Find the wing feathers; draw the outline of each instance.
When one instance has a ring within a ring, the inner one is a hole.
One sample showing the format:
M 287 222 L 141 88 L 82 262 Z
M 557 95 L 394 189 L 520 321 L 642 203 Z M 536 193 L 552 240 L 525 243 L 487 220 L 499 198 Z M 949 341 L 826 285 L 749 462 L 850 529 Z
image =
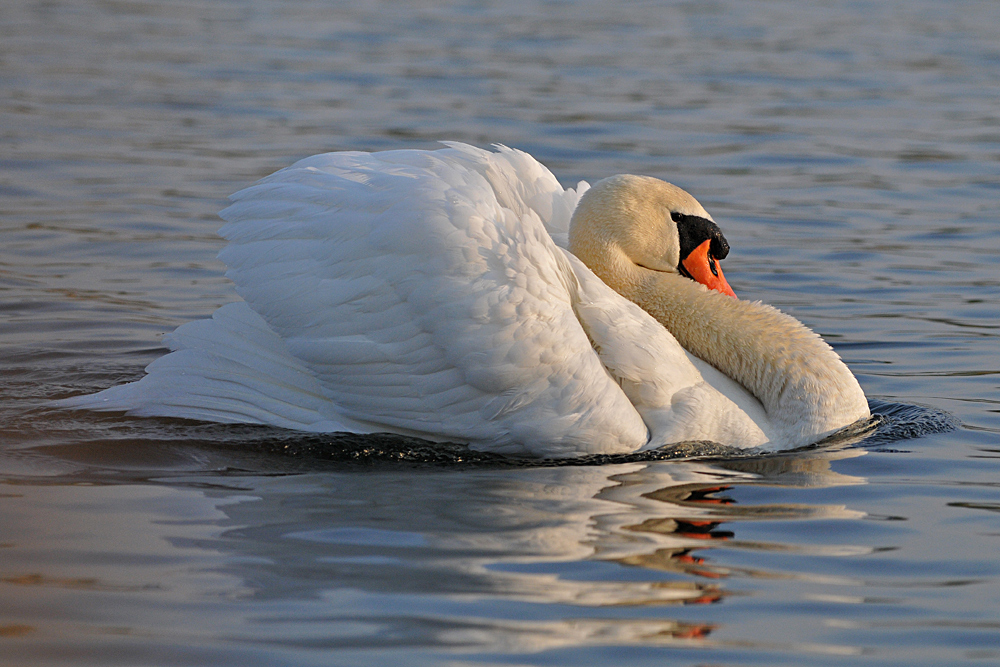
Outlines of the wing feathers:
M 565 191 L 548 170 L 525 153 L 500 146 L 493 153 L 454 143 L 443 150 L 324 154 L 307 158 L 232 196 L 220 234 L 230 242 L 219 255 L 244 302 L 223 307 L 208 321 L 185 324 L 165 339 L 174 351 L 151 365 L 143 381 L 63 402 L 66 406 L 129 410 L 133 414 L 200 418 L 214 421 L 264 423 L 305 430 L 393 431 L 436 439 L 455 439 L 495 451 L 556 456 L 636 450 L 648 440 L 647 428 L 595 351 L 574 310 L 580 285 L 555 242 L 564 246 L 570 215 L 587 183 Z
M 523 153 L 501 148 L 499 154 L 455 146 L 436 152 L 402 151 L 375 154 L 341 153 L 310 157 L 235 195 L 222 215 L 228 222 L 221 232 L 231 243 L 221 254 L 241 295 L 284 340 L 290 353 L 316 377 L 325 396 L 346 416 L 419 431 L 434 422 L 440 435 L 523 451 L 543 448 L 549 453 L 636 449 L 646 438 L 646 428 L 622 392 L 607 375 L 573 313 L 565 264 L 543 223 L 557 204 L 567 208 L 565 192 L 548 170 Z M 569 414 L 573 429 L 555 417 Z M 302 213 L 274 223 L 292 209 Z

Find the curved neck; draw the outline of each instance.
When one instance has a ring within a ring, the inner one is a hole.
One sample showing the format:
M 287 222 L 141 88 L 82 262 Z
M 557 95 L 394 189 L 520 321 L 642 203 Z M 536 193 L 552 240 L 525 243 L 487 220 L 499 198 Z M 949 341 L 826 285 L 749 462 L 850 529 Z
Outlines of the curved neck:
M 591 269 L 620 294 L 639 305 L 667 328 L 684 348 L 738 382 L 760 400 L 769 416 L 791 441 L 805 444 L 868 415 L 867 401 L 856 379 L 833 349 L 816 334 L 795 319 L 763 303 L 737 300 L 714 291 L 678 274 L 650 270 L 633 264 L 620 251 L 616 258 L 613 252 L 605 255 L 606 261 Z

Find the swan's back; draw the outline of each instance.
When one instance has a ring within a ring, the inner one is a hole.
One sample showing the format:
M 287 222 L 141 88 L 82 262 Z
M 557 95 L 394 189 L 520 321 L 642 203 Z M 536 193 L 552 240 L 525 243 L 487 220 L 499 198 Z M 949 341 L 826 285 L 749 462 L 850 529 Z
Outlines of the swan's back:
M 573 274 L 543 223 L 538 207 L 551 222 L 553 209 L 569 218 L 576 194 L 562 189 L 548 170 L 525 154 L 507 149 L 495 154 L 462 146 L 434 152 L 334 153 L 307 158 L 234 195 L 222 215 L 228 222 L 220 232 L 230 243 L 220 254 L 241 297 L 283 340 L 289 353 L 315 376 L 324 394 L 347 419 L 413 433 L 473 442 L 502 451 L 537 451 L 549 455 L 638 449 L 647 439 L 646 428 L 618 386 L 609 377 L 578 322 L 571 303 Z

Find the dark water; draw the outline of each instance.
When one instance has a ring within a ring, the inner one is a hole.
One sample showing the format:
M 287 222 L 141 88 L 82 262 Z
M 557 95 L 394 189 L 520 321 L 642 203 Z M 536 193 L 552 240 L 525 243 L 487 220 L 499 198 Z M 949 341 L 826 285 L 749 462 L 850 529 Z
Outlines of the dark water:
M 590 665 L 931 665 L 1000 663 L 1000 31 L 1000 5 L 993 2 L 517 2 L 7 1 L 0 14 L 0 661 L 12 665 Z M 45 401 L 134 379 L 161 353 L 158 336 L 235 298 L 218 261 L 217 212 L 228 194 L 303 156 L 327 150 L 431 147 L 439 139 L 511 145 L 532 152 L 569 185 L 621 172 L 654 174 L 689 189 L 714 214 L 733 246 L 725 271 L 739 296 L 773 303 L 824 334 L 855 371 L 882 420 L 861 438 L 779 455 L 678 460 L 594 460 L 571 466 L 514 463 L 397 440 L 306 439 L 273 430 L 54 412 Z

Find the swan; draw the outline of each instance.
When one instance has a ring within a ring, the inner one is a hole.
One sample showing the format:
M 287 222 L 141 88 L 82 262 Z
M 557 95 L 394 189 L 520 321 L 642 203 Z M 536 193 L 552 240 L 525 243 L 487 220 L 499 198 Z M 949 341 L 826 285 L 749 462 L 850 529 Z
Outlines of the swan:
M 264 424 L 310 432 L 397 433 L 437 441 L 460 441 L 482 451 L 551 457 L 633 452 L 683 441 L 708 440 L 735 447 L 789 448 L 809 444 L 870 414 L 859 382 L 827 343 L 795 319 L 765 304 L 736 299 L 718 264 L 730 250 L 723 233 L 703 207 L 685 190 L 651 177 L 620 175 L 565 190 L 548 169 L 525 152 L 497 145 L 492 151 L 448 142 L 441 149 L 325 153 L 302 160 L 231 196 L 220 233 L 229 243 L 220 253 L 241 300 L 219 308 L 210 319 L 186 323 L 163 338 L 171 352 L 150 364 L 140 381 L 58 401 L 58 406 L 230 423 Z

